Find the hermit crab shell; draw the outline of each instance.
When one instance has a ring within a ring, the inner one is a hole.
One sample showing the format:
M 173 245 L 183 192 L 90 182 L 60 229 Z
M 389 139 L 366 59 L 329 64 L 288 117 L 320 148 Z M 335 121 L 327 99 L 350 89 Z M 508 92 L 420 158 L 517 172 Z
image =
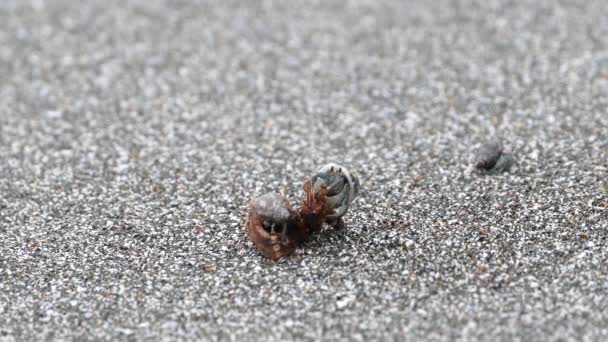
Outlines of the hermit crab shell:
M 360 186 L 358 178 L 351 173 L 348 169 L 340 165 L 333 163 L 329 163 L 320 168 L 312 180 L 313 190 L 316 194 L 324 187 L 327 193 L 327 203 L 333 212 L 325 218 L 328 222 L 337 220 L 346 214 L 350 205 L 358 194 Z
M 510 152 L 506 151 L 501 141 L 497 140 L 493 140 L 483 145 L 476 153 L 475 162 L 474 161 L 475 167 L 479 170 L 493 172 L 500 172 L 508 170 L 514 162 L 514 158 Z
M 284 256 L 291 254 L 295 249 L 297 245 L 304 237 L 302 225 L 298 214 L 291 207 L 287 199 L 279 193 L 269 193 L 253 199 L 250 203 L 246 226 L 246 231 L 260 252 L 265 256 L 273 260 L 277 260 Z

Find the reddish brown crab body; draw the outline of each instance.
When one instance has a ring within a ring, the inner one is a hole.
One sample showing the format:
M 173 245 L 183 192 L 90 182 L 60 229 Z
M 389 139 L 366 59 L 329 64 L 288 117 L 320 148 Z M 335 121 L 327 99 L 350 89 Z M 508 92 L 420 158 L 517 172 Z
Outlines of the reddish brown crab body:
M 256 198 L 251 201 L 249 208 L 247 227 L 247 232 L 259 251 L 265 256 L 273 260 L 277 260 L 292 253 L 296 247 L 306 236 L 305 229 L 298 213 L 293 210 L 286 198 L 277 193 L 270 193 Z

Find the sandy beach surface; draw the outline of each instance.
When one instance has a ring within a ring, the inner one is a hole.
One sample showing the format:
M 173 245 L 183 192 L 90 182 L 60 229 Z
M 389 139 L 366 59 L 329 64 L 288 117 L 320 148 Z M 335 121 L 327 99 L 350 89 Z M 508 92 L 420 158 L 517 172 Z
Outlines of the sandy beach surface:
M 35 1 L 5 0 L 0 2 L 0 341 L 83 340 L 405 340 L 528 341 L 551 340 L 595 341 L 608 339 L 608 11 L 605 1 L 182 1 Z M 303 198 L 302 184 L 327 162 L 340 162 L 358 174 L 363 188 L 345 219 L 346 230 L 324 229 L 289 257 L 275 263 L 260 256 L 242 228 L 249 198 L 272 191 L 284 192 L 294 206 Z M 498 137 L 516 160 L 509 172 L 482 174 L 472 170 L 477 148 Z

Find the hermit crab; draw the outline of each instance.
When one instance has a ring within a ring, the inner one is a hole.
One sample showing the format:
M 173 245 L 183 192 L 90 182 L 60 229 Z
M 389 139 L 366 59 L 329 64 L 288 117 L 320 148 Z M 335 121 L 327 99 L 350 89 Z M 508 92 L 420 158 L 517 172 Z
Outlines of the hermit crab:
M 505 149 L 503 143 L 499 140 L 493 140 L 486 143 L 477 151 L 474 163 L 475 169 L 485 172 L 496 173 L 508 170 L 514 162 L 513 154 Z
M 324 223 L 338 228 L 344 226 L 342 218 L 347 212 L 353 201 L 359 193 L 360 185 L 358 178 L 346 168 L 337 164 L 331 163 L 320 168 L 312 178 L 304 184 L 305 197 L 297 210 L 293 209 L 286 198 L 278 193 L 269 193 L 252 199 L 249 205 L 245 227 L 247 233 L 261 254 L 273 260 L 277 260 L 292 253 L 298 245 L 304 241 L 313 233 L 319 231 Z
M 358 194 L 360 185 L 357 177 L 352 175 L 348 169 L 334 163 L 330 163 L 322 167 L 312 179 L 312 188 L 314 193 L 320 193 L 325 188 L 328 206 L 333 210 L 326 218 L 327 222 L 333 225 L 341 222 L 341 217 L 345 215 L 348 210 L 350 205 Z

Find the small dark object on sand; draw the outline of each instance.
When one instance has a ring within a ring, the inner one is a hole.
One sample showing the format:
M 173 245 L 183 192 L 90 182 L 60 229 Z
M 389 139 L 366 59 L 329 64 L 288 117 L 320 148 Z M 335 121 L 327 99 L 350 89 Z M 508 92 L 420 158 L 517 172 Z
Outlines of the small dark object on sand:
M 269 193 L 251 200 L 249 207 L 245 229 L 262 255 L 273 260 L 277 260 L 292 253 L 298 245 L 307 239 L 311 234 L 320 230 L 323 223 L 326 222 L 335 227 L 343 227 L 342 217 L 359 191 L 359 183 L 357 178 L 349 173 L 347 169 L 335 164 L 328 164 L 319 170 L 312 180 L 305 183 L 304 187 L 305 197 L 297 211 L 293 210 L 288 201 L 283 195 L 276 193 Z
M 509 169 L 514 162 L 512 154 L 505 151 L 502 142 L 495 140 L 485 144 L 477 151 L 475 159 L 475 168 L 479 170 L 494 172 L 501 172 Z

